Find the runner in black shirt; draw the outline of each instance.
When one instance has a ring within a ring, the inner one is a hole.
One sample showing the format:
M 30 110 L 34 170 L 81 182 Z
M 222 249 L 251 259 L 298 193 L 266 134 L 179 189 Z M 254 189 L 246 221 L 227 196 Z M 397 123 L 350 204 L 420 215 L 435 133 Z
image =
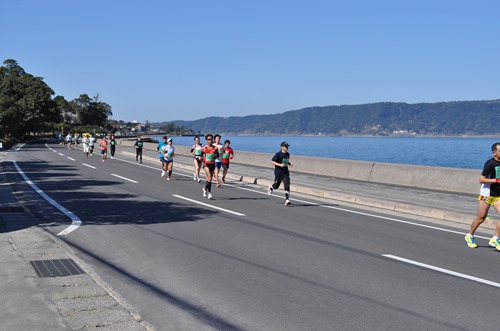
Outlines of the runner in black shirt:
M 140 160 L 141 165 L 142 163 L 143 142 L 141 141 L 141 137 L 138 137 L 136 142 L 135 142 L 134 146 L 136 149 L 136 161 L 138 161 Z
M 282 181 L 283 181 L 285 193 L 285 205 L 287 206 L 291 204 L 289 199 L 290 193 L 290 180 L 289 167 L 292 167 L 293 165 L 290 161 L 290 155 L 288 152 L 288 148 L 290 145 L 285 141 L 281 143 L 281 151 L 277 152 L 272 159 L 272 162 L 275 167 L 274 173 L 275 175 L 274 183 L 268 187 L 268 194 L 271 195 L 274 189 L 278 189 Z
M 484 166 L 479 180 L 482 185 L 480 194 L 478 199 L 479 203 L 477 215 L 471 224 L 470 231 L 465 237 L 468 246 L 475 249 L 478 245 L 475 243 L 474 234 L 478 227 L 483 223 L 487 216 L 492 205 L 500 216 L 500 141 L 492 145 L 493 158 L 487 161 Z M 500 218 L 496 226 L 496 227 L 494 236 L 489 240 L 488 244 L 500 251 Z

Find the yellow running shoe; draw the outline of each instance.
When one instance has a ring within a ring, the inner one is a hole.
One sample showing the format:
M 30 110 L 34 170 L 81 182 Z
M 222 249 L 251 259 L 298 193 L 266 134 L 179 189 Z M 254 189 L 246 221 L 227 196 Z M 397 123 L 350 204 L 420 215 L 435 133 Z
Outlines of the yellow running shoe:
M 489 245 L 494 247 L 498 250 L 500 250 L 500 239 L 495 239 L 491 238 L 489 241 Z
M 468 247 L 472 248 L 476 248 L 477 247 L 477 243 L 476 245 L 474 237 L 470 237 L 467 233 L 464 238 L 467 243 Z

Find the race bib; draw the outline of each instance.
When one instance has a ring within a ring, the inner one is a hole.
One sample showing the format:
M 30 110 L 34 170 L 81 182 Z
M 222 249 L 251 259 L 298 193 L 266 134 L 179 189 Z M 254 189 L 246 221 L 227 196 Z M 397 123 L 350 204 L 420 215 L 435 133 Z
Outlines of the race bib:
M 205 155 L 206 161 L 211 162 L 215 161 L 214 160 L 214 155 L 212 152 L 211 154 L 207 154 Z
M 289 159 L 284 158 L 282 162 L 284 165 L 284 167 L 288 167 L 289 163 Z

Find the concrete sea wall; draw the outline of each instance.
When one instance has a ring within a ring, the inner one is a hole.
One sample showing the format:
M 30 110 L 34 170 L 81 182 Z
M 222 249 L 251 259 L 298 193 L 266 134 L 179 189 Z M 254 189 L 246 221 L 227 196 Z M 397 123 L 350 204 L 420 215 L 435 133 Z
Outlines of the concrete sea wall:
M 344 179 L 402 186 L 458 193 L 476 194 L 478 192 L 480 171 L 467 169 L 396 164 L 338 159 L 300 156 L 296 156 L 291 153 L 291 160 L 294 165 L 293 171 L 297 172 Z M 248 165 L 253 164 L 259 166 L 272 168 L 271 161 L 273 154 L 239 151 L 235 151 L 236 156 L 231 163 Z M 177 155 L 190 156 L 190 146 L 175 146 Z M 145 143 L 144 150 L 155 151 L 157 144 Z M 119 145 L 133 147 L 134 141 L 122 140 Z

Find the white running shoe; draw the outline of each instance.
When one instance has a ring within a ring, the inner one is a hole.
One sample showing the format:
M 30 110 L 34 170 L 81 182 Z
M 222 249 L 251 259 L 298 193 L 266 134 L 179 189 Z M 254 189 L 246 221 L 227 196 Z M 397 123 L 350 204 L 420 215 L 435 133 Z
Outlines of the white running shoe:
M 272 185 L 271 184 L 268 188 L 267 192 L 269 196 L 271 196 L 273 191 Z
M 199 178 L 197 180 L 199 184 L 201 182 L 201 178 Z
M 193 180 L 197 181 L 195 180 L 197 180 L 196 172 L 193 176 Z
M 207 192 L 205 188 L 203 188 L 203 197 L 207 198 L 205 197 L 207 197 Z
M 210 192 L 209 192 L 207 197 L 208 199 L 212 199 L 212 196 Z
M 162 170 L 161 175 L 161 177 L 164 177 L 166 173 L 164 170 Z
M 285 202 L 285 206 L 289 206 L 291 204 L 290 200 L 286 199 Z

